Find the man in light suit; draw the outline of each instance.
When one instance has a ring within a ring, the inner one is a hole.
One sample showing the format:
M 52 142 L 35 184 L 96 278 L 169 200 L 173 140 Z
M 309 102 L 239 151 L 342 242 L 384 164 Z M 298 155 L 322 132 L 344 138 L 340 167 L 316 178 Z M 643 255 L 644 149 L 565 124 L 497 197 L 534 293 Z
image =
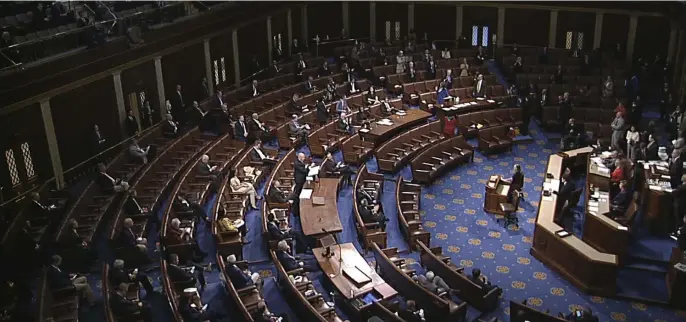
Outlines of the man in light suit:
M 143 164 L 147 164 L 148 160 L 147 156 L 150 150 L 150 145 L 145 148 L 141 148 L 138 143 L 138 141 L 136 138 L 132 138 L 129 147 L 129 153 L 132 158 L 142 160 Z
M 294 163 L 294 179 L 295 183 L 293 192 L 295 196 L 299 196 L 302 190 L 307 178 L 309 171 L 310 166 L 305 163 L 305 158 L 306 160 L 305 154 L 301 152 L 297 154 L 297 158 Z
M 237 122 L 236 122 L 234 126 L 235 130 L 235 135 L 236 139 L 241 140 L 239 141 L 245 142 L 248 136 L 248 129 L 245 123 L 244 116 L 240 115 Z
M 252 93 L 252 97 L 256 97 L 260 95 L 260 92 L 258 86 L 258 82 L 257 80 L 253 80 L 252 83 L 252 87 L 251 89 Z
M 290 135 L 297 137 L 301 137 L 305 138 L 309 135 L 310 131 L 309 125 L 305 124 L 300 124 L 298 116 L 295 114 L 292 115 L 292 120 L 290 121 L 288 125 L 289 127 L 289 131 Z
M 477 76 L 477 80 L 474 86 L 474 88 L 473 97 L 478 98 L 478 97 L 485 98 L 486 96 L 486 83 L 483 78 L 484 78 L 482 73 Z

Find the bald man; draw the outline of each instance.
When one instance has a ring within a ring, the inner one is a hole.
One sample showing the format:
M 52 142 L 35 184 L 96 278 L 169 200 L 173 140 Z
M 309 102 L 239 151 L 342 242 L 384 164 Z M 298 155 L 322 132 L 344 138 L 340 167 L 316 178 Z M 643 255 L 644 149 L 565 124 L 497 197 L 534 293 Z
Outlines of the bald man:
M 294 192 L 295 196 L 299 196 L 302 190 L 308 174 L 310 165 L 306 164 L 306 157 L 304 153 L 298 153 L 297 158 L 294 165 L 294 177 L 295 181 Z

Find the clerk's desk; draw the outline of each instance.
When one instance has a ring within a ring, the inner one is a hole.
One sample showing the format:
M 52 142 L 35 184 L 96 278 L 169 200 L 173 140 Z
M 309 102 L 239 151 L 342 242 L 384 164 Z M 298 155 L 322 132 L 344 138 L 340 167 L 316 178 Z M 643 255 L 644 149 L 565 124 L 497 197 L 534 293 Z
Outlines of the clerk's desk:
M 601 164 L 599 158 L 589 154 L 587 156 L 587 171 L 585 191 L 585 217 L 583 235 L 583 241 L 592 246 L 596 249 L 603 252 L 617 255 L 620 261 L 626 253 L 629 241 L 629 228 L 621 224 L 609 217 L 611 201 L 609 194 L 611 184 L 610 179 L 610 171 Z M 629 206 L 627 213 L 636 211 L 636 205 L 633 199 Z M 590 191 L 593 185 L 594 191 Z
M 611 296 L 616 294 L 616 282 L 618 259 L 616 255 L 602 252 L 596 249 L 574 235 L 570 235 L 566 237 L 559 237 L 556 233 L 564 229 L 554 222 L 556 209 L 557 195 L 552 192 L 549 197 L 544 195 L 546 189 L 543 189 L 535 226 L 533 241 L 530 251 L 533 256 L 549 267 L 562 275 L 570 282 L 587 293 L 602 296 Z M 546 177 L 544 185 L 555 192 L 560 190 L 559 184 L 564 167 L 564 163 L 575 160 L 577 156 L 585 157 L 592 149 L 587 147 L 556 154 L 550 156 L 546 172 L 553 177 L 549 179 Z
M 637 178 L 636 185 L 640 185 L 641 196 L 641 202 L 647 223 L 652 229 L 665 232 L 669 231 L 669 220 L 671 217 L 673 209 L 673 203 L 672 190 L 669 181 L 668 164 L 664 161 L 649 161 L 636 165 L 642 167 L 642 171 L 640 171 L 640 178 Z
M 485 186 L 484 211 L 490 213 L 504 215 L 503 211 L 501 210 L 499 205 L 502 203 L 506 203 L 510 189 L 510 183 L 506 181 L 499 175 L 491 175 L 489 179 Z

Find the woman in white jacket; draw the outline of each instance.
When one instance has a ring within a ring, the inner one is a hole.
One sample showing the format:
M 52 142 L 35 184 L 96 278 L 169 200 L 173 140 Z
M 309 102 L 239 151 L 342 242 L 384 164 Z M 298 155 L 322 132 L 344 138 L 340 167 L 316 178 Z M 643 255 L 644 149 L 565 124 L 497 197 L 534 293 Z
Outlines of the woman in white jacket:
M 628 157 L 630 160 L 634 160 L 636 149 L 637 151 L 638 147 L 640 135 L 635 126 L 632 125 L 629 131 L 627 131 L 626 135 L 627 147 L 627 151 Z

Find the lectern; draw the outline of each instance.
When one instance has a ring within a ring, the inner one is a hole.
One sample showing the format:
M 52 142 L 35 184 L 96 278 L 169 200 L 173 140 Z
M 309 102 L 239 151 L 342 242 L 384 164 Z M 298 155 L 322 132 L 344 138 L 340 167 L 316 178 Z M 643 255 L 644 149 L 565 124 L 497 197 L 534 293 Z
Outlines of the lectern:
M 484 211 L 490 213 L 504 215 L 502 211 L 499 206 L 500 203 L 506 203 L 510 189 L 510 183 L 502 179 L 501 175 L 492 175 L 489 179 L 485 186 Z

